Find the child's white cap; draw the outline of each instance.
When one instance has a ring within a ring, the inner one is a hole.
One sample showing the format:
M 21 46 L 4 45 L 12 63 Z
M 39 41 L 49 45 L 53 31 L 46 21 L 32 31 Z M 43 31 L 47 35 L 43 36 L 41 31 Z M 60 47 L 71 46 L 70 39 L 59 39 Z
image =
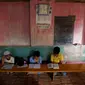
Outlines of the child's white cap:
M 8 55 L 11 54 L 10 51 L 6 51 L 5 50 L 4 55 Z

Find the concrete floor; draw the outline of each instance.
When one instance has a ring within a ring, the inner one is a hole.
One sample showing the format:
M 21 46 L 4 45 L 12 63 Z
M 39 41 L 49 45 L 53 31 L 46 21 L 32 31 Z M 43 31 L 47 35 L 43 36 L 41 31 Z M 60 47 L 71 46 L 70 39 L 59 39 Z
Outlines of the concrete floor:
M 50 77 L 45 73 L 40 75 L 37 79 L 37 76 L 35 75 L 28 75 L 25 73 L 14 73 L 10 74 L 4 73 L 0 73 L 0 85 L 85 85 L 85 73 L 67 73 L 67 76 L 66 77 L 62 76 L 55 76 L 54 80 L 52 83 Z

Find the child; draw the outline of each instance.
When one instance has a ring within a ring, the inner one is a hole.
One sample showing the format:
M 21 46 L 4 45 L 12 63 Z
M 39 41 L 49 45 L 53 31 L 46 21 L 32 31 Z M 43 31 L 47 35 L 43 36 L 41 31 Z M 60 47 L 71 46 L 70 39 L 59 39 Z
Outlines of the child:
M 51 62 L 57 64 L 63 64 L 64 60 L 64 56 L 60 53 L 60 48 L 58 47 L 54 47 L 53 52 L 53 54 L 51 56 Z M 65 76 L 66 74 L 64 71 L 63 75 Z M 56 75 L 58 73 L 53 73 Z
M 10 64 L 14 64 L 14 57 L 12 57 L 10 51 L 5 51 L 2 58 L 2 65 L 4 65 L 6 63 Z M 11 73 L 13 72 L 7 72 L 7 74 Z
M 4 63 L 9 63 L 14 64 L 14 57 L 12 57 L 10 51 L 5 51 L 2 58 L 2 65 L 4 65 Z
M 30 63 L 33 64 L 41 64 L 42 63 L 42 59 L 40 55 L 40 52 L 38 51 L 34 51 L 34 53 L 32 57 L 30 57 Z
M 33 56 L 31 56 L 29 60 L 30 64 L 42 64 L 42 57 L 40 56 L 40 52 L 38 51 L 34 51 Z M 27 73 L 27 74 L 31 74 L 29 73 L 31 72 Z M 37 73 L 40 74 L 40 72 Z

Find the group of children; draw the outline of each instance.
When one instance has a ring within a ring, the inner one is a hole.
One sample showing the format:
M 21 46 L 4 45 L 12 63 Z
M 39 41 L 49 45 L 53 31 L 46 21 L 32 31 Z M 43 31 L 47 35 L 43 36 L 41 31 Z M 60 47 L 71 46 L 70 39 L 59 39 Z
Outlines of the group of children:
M 5 51 L 2 58 L 2 65 L 6 64 L 5 63 L 13 64 L 17 61 L 16 60 L 15 61 L 16 57 L 14 57 L 12 56 L 10 51 Z M 42 64 L 42 57 L 40 56 L 40 52 L 38 51 L 34 51 L 33 53 L 33 57 L 32 55 L 29 60 L 30 64 Z M 25 62 L 23 58 L 19 58 L 21 59 L 17 58 L 19 60 L 17 60 L 18 65 L 23 65 L 23 63 L 28 63 L 26 62 Z M 20 63 L 19 64 L 19 62 L 20 62 Z
M 60 52 L 60 48 L 58 47 L 54 47 L 53 52 L 51 55 L 50 61 L 52 62 L 50 63 L 63 64 L 64 58 L 64 57 Z M 30 64 L 42 64 L 42 57 L 40 56 L 40 52 L 38 51 L 34 51 L 33 56 L 31 56 L 29 60 Z M 10 52 L 11 51 L 5 51 L 2 58 L 2 63 L 4 66 L 4 63 L 14 63 L 15 61 L 14 56 L 13 58 Z

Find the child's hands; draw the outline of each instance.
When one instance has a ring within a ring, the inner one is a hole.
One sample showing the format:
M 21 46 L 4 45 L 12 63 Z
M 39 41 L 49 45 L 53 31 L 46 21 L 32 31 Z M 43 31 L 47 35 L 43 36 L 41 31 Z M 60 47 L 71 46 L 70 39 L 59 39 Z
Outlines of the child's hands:
M 34 61 L 38 63 L 38 59 L 34 59 L 36 60 Z

